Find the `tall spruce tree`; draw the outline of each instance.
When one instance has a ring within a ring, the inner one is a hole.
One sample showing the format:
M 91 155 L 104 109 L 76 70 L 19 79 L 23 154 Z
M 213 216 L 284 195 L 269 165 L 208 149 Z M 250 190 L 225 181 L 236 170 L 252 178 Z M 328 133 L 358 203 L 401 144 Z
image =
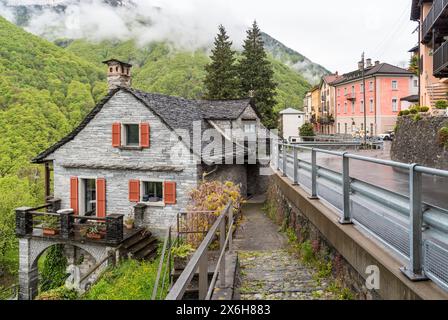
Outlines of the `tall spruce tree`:
M 261 32 L 255 20 L 251 28 L 247 32 L 247 37 L 243 45 L 242 59 L 240 61 L 238 70 L 241 83 L 242 95 L 252 95 L 258 111 L 261 115 L 263 124 L 268 128 L 272 128 L 276 127 L 276 122 L 273 108 L 276 103 L 275 97 L 277 85 L 273 79 L 274 73 L 272 65 L 267 59 L 267 55 L 264 49 L 264 44 L 262 39 Z
M 232 43 L 229 38 L 223 25 L 219 25 L 219 31 L 214 42 L 214 47 L 212 50 L 211 61 L 212 62 L 205 67 L 207 73 L 205 78 L 206 98 L 211 99 L 234 99 L 239 97 L 241 92 L 237 68 L 235 62 L 235 51 L 231 49 Z

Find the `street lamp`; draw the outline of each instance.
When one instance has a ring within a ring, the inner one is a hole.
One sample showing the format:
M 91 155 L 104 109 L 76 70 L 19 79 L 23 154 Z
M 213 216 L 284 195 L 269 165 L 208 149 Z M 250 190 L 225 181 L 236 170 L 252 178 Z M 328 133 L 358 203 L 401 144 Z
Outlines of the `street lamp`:
M 365 55 L 363 51 L 361 59 L 362 68 L 362 72 L 363 90 L 363 98 L 364 104 L 363 102 L 364 124 L 364 145 L 367 145 L 367 137 L 366 130 L 367 126 L 366 125 L 367 121 L 366 112 L 366 91 L 365 72 Z

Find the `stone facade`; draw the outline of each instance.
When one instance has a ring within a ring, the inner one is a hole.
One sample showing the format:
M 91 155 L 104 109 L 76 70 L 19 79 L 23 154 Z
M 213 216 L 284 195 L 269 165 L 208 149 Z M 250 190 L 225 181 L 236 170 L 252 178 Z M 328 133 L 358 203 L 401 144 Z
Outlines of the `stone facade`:
M 154 114 L 150 110 L 128 93 L 121 91 L 115 95 L 105 104 L 103 108 L 75 138 L 55 151 L 49 158 L 54 160 L 54 196 L 62 200 L 61 208 L 70 208 L 70 177 L 74 176 L 80 178 L 106 178 L 106 206 L 107 214 L 128 214 L 132 211 L 135 204 L 128 199 L 129 194 L 128 185 L 130 179 L 161 181 L 176 181 L 176 204 L 162 206 L 148 206 L 142 222 L 154 228 L 163 228 L 172 224 L 178 211 L 184 208 L 187 204 L 189 191 L 197 185 L 198 177 L 198 167 L 192 160 L 190 151 L 185 145 L 179 142 L 176 135 Z M 112 147 L 111 139 L 112 135 L 112 124 L 118 120 L 124 123 L 133 123 L 148 122 L 151 126 L 151 148 L 139 150 L 126 150 Z M 132 170 L 131 165 L 138 169 L 144 159 L 150 159 L 150 165 L 164 167 L 166 171 Z M 181 156 L 172 157 L 172 151 L 176 145 Z
M 448 149 L 440 144 L 438 140 L 438 131 L 443 127 L 448 125 L 448 117 L 436 117 L 422 116 L 422 120 L 414 121 L 412 116 L 403 116 L 398 119 L 396 132 L 396 136 L 391 147 L 391 157 L 393 160 L 407 163 L 417 163 L 425 166 L 448 170 Z

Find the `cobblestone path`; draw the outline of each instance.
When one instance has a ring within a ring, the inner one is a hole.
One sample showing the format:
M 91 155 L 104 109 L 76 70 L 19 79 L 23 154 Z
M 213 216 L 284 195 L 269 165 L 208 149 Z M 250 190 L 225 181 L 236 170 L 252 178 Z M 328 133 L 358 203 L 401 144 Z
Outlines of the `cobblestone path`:
M 234 246 L 237 251 L 241 269 L 239 281 L 239 299 L 244 300 L 297 300 L 332 299 L 331 295 L 326 289 L 327 283 L 323 281 L 319 284 L 313 279 L 313 271 L 301 264 L 297 257 L 289 252 L 286 238 L 278 231 L 279 227 L 262 213 L 262 199 L 257 200 L 246 204 L 243 210 L 243 221 L 235 236 Z

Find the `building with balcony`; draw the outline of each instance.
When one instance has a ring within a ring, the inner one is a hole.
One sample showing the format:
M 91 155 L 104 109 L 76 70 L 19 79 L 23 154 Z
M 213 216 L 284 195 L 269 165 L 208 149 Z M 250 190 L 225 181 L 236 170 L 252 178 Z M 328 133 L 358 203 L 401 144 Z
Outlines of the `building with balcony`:
M 336 110 L 335 115 L 335 121 L 336 133 L 341 134 L 362 134 L 366 131 L 368 136 L 375 136 L 394 128 L 398 114 L 402 107 L 402 103 L 401 99 L 418 93 L 418 79 L 412 72 L 386 63 L 381 63 L 377 60 L 373 65 L 371 59 L 367 59 L 367 63 L 364 67 L 364 82 L 362 75 L 363 66 L 362 63 L 358 64 L 358 69 L 343 75 L 329 84 L 335 88 L 335 106 Z M 364 112 L 366 115 L 366 125 L 364 125 Z
M 321 103 L 321 107 L 316 119 L 319 125 L 319 133 L 324 134 L 336 134 L 335 123 L 335 113 L 336 115 L 335 100 L 336 95 L 335 92 L 335 87 L 331 85 L 331 83 L 341 78 L 337 73 L 324 76 L 321 81 L 320 85 Z
M 420 79 L 420 92 L 419 96 L 420 104 L 433 107 L 438 100 L 448 100 L 448 0 L 437 0 L 431 1 L 417 0 L 413 0 L 412 4 L 411 19 L 419 23 L 419 42 L 418 53 L 420 61 L 419 75 Z

